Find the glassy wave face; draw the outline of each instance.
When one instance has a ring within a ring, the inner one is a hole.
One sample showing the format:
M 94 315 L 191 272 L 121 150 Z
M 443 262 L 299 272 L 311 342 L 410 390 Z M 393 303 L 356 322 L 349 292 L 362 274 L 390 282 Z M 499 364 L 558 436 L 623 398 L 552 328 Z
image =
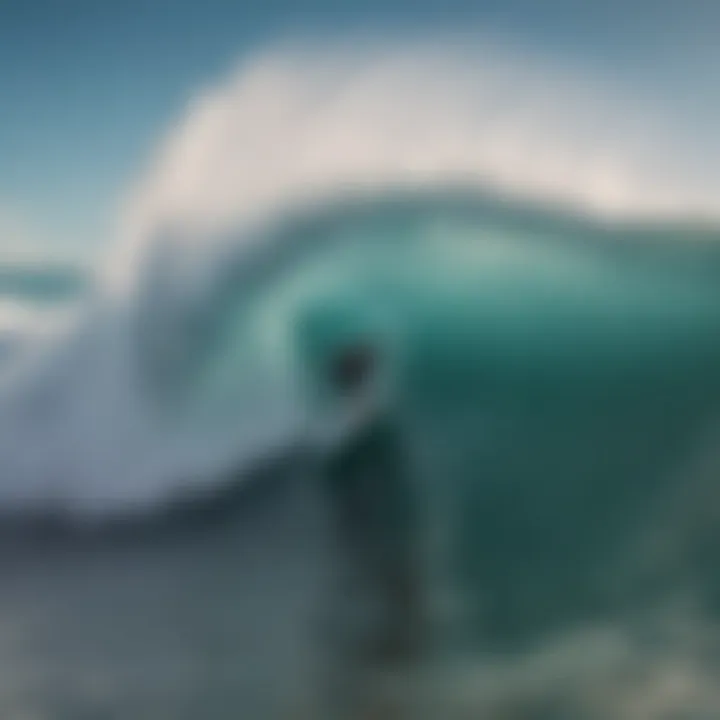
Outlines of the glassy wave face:
M 569 470 L 584 457 L 591 473 L 595 453 L 567 436 L 588 421 L 586 443 L 604 445 L 610 463 L 610 437 L 598 442 L 594 433 L 615 433 L 631 454 L 640 450 L 630 437 L 657 447 L 656 462 L 662 467 L 667 444 L 651 433 L 693 434 L 714 408 L 720 312 L 720 256 L 714 233 L 683 225 L 606 224 L 469 190 L 389 191 L 374 198 L 346 199 L 279 217 L 260 231 L 250 248 L 229 230 L 212 248 L 213 261 L 185 276 L 173 269 L 174 244 L 158 245 L 133 296 L 77 309 L 71 328 L 26 358 L 22 371 L 6 376 L 4 482 L 0 489 L 6 501 L 41 505 L 51 499 L 57 509 L 110 512 L 166 501 L 188 483 L 212 483 L 214 474 L 233 464 L 250 464 L 302 438 L 305 429 L 332 416 L 332 404 L 322 401 L 318 378 L 334 351 L 346 344 L 366 340 L 376 345 L 388 369 L 390 401 L 400 414 L 424 427 L 421 447 L 437 446 L 459 461 L 464 443 L 477 452 L 499 452 L 504 443 L 519 443 L 531 466 L 529 441 L 549 453 L 553 434 Z M 485 462 L 468 457 L 466 466 L 492 474 Z M 540 424 L 520 441 L 523 422 Z M 31 450 L 40 443 L 48 450 L 44 459 Z M 510 472 L 498 457 L 498 473 Z M 619 480 L 618 470 L 602 470 Z

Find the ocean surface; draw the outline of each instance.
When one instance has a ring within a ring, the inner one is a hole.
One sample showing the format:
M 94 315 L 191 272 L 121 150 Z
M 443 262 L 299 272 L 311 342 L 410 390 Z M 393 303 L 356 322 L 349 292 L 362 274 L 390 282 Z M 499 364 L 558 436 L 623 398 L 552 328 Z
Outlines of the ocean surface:
M 720 532 L 720 228 L 694 207 L 665 218 L 642 192 L 601 211 L 570 191 L 590 187 L 583 176 L 554 182 L 551 198 L 493 182 L 492 168 L 478 158 L 460 82 L 445 99 L 446 114 L 402 145 L 403 118 L 387 113 L 394 85 L 417 77 L 413 57 L 434 68 L 429 90 L 445 87 L 455 65 L 437 64 L 436 49 L 363 72 L 361 58 L 353 55 L 320 82 L 306 81 L 322 64 L 312 53 L 265 59 L 225 90 L 208 95 L 172 142 L 155 180 L 152 211 L 139 201 L 126 242 L 103 271 L 17 265 L 0 273 L 0 291 L 10 299 L 0 365 L 0 717 L 7 720 L 109 718 L 321 718 L 313 690 L 328 667 L 343 662 L 320 638 L 337 563 L 319 465 L 322 429 L 339 423 L 342 409 L 323 381 L 330 358 L 347 343 L 370 343 L 381 360 L 384 403 L 403 436 L 421 517 L 417 540 L 428 607 L 426 656 L 404 686 L 409 718 L 645 719 L 720 718 Z M 235 162 L 253 143 L 231 143 L 234 119 L 295 153 L 292 166 L 259 151 L 241 184 Z M 351 72 L 350 91 L 299 128 L 300 110 L 325 97 L 340 70 Z M 263 125 L 263 108 L 280 104 L 279 128 Z M 189 138 L 198 127 L 212 139 L 195 156 Z M 453 118 L 457 142 L 434 152 Z M 228 192 L 209 204 L 203 192 L 211 181 Z M 364 138 L 364 153 L 355 154 L 347 139 Z M 323 159 L 319 152 L 326 142 L 337 147 Z
M 291 263 L 274 258 L 273 292 L 244 297 L 232 321 L 220 320 L 230 299 L 225 289 L 206 299 L 201 327 L 214 352 L 186 358 L 182 376 L 188 397 L 173 390 L 181 368 L 139 361 L 162 402 L 202 408 L 226 376 L 199 369 L 219 359 L 239 368 L 245 351 L 255 372 L 277 373 L 269 389 L 292 410 L 304 396 L 306 412 L 290 442 L 268 447 L 250 464 L 242 441 L 222 472 L 182 477 L 166 502 L 87 517 L 65 510 L 62 499 L 9 513 L 2 555 L 0 707 L 5 718 L 168 717 L 284 717 L 288 707 L 301 708 L 323 649 L 318 633 L 334 561 L 320 479 L 302 446 L 313 452 L 311 425 L 333 414 L 333 400 L 322 391 L 322 368 L 336 348 L 353 339 L 373 342 L 384 361 L 389 404 L 406 438 L 421 506 L 426 588 L 432 601 L 430 648 L 434 679 L 458 665 L 438 712 L 489 712 L 494 717 L 660 717 L 713 717 L 720 711 L 717 619 L 720 579 L 716 566 L 720 317 L 720 261 L 713 241 L 687 228 L 671 234 L 629 228 L 610 232 L 581 221 L 471 198 L 442 196 L 368 202 L 284 224 L 281 233 L 300 233 Z M 277 344 L 239 341 L 269 328 L 266 312 L 278 317 L 292 355 L 270 365 Z M 363 244 L 339 243 L 345 223 Z M 258 481 L 254 466 L 275 457 Z

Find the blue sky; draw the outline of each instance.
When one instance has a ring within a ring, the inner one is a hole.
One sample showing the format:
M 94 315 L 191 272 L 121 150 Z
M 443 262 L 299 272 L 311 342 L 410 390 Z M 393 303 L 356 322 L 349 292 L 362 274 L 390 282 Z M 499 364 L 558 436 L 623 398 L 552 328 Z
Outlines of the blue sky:
M 638 91 L 668 94 L 673 101 L 693 109 L 699 131 L 715 125 L 718 94 L 713 77 L 717 68 L 716 38 L 720 35 L 720 4 L 711 2 L 610 1 L 591 4 L 586 0 L 497 0 L 256 0 L 252 2 L 209 0 L 0 0 L 0 245 L 36 241 L 58 251 L 100 250 L 111 241 L 116 204 L 143 167 L 157 141 L 197 88 L 217 77 L 248 49 L 277 36 L 318 30 L 330 34 L 344 28 L 362 26 L 393 28 L 479 25 L 503 32 L 528 44 L 552 51 L 571 64 L 585 64 L 610 76 L 636 77 Z

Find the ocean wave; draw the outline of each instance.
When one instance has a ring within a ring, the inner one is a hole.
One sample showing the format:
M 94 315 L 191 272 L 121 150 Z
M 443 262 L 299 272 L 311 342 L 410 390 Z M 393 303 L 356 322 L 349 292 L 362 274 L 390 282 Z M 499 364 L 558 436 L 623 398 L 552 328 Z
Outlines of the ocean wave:
M 682 161 L 684 146 L 664 133 L 658 109 L 635 107 L 627 90 L 571 71 L 551 59 L 501 47 L 488 37 L 296 42 L 249 55 L 235 74 L 195 98 L 160 147 L 143 180 L 131 191 L 117 246 L 93 281 L 95 291 L 73 321 L 2 386 L 0 502 L 16 509 L 48 505 L 82 515 L 163 504 L 188 478 L 211 485 L 224 468 L 287 444 L 301 432 L 308 415 L 301 368 L 309 345 L 337 342 L 341 332 L 375 332 L 407 356 L 431 358 L 448 375 L 482 366 L 557 368 L 558 374 L 600 356 L 617 373 L 649 363 L 691 371 L 714 359 L 718 315 L 716 197 L 712 187 L 697 182 Z M 554 337 L 554 354 L 537 336 Z

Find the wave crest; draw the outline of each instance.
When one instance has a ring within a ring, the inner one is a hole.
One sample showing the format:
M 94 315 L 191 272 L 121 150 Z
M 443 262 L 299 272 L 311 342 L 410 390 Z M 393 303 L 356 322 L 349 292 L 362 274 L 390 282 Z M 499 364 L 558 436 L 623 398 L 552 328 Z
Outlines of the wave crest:
M 332 42 L 313 39 L 251 54 L 226 81 L 196 96 L 179 122 L 171 129 L 148 172 L 131 197 L 124 225 L 125 241 L 111 263 L 110 273 L 121 277 L 132 271 L 138 252 L 171 227 L 206 243 L 211 231 L 264 221 L 293 204 L 340 194 L 402 187 L 489 186 L 517 195 L 575 205 L 594 213 L 615 216 L 717 215 L 717 194 L 684 166 L 685 147 L 663 127 L 663 109 L 636 104 L 629 90 L 548 59 L 502 45 L 485 35 L 454 36 L 393 41 L 354 38 Z

